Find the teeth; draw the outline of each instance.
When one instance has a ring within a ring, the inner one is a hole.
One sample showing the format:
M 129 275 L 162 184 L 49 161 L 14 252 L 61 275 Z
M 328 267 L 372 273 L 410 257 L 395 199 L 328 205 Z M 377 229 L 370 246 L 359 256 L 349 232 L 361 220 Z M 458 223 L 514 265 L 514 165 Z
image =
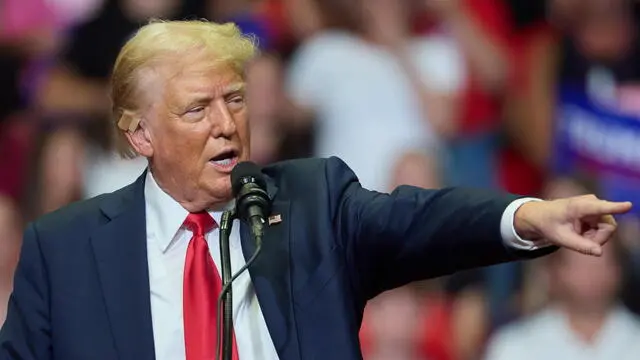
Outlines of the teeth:
M 228 158 L 226 159 L 213 161 L 215 164 L 224 166 L 231 165 L 233 161 L 233 158 Z

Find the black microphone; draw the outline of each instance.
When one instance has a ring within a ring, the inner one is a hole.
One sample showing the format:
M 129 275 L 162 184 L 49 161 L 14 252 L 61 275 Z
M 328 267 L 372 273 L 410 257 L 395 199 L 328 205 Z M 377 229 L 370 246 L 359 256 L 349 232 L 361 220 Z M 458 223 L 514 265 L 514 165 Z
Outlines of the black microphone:
M 271 200 L 266 191 L 266 182 L 259 166 L 252 162 L 241 162 L 234 167 L 231 173 L 231 181 L 233 194 L 236 200 L 236 215 L 243 221 L 250 225 L 252 233 L 257 242 L 261 242 L 265 224 L 271 209 Z
M 236 201 L 235 213 L 224 212 L 220 228 L 223 283 L 223 287 L 218 299 L 217 313 L 216 318 L 220 318 L 220 311 L 223 300 L 223 323 L 217 322 L 217 333 L 220 334 L 219 328 L 222 324 L 222 338 L 216 339 L 216 354 L 220 354 L 223 360 L 231 360 L 232 356 L 232 290 L 231 283 L 254 263 L 262 249 L 262 240 L 265 223 L 271 207 L 271 201 L 266 191 L 266 181 L 260 169 L 254 162 L 243 162 L 236 165 L 231 172 L 232 193 Z M 250 225 L 251 231 L 256 243 L 256 249 L 254 253 L 244 266 L 231 277 L 231 267 L 229 249 L 229 239 L 233 216 Z M 219 351 L 222 344 L 222 352 Z

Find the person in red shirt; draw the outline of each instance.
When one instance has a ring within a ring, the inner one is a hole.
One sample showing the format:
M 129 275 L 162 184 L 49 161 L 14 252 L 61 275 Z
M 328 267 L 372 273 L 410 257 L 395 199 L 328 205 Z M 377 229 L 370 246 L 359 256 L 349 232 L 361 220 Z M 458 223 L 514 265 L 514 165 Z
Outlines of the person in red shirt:
M 445 166 L 445 184 L 450 185 L 459 185 L 486 188 L 502 188 L 505 170 L 508 174 L 512 170 L 503 167 L 501 161 L 503 121 L 502 116 L 504 101 L 512 65 L 509 49 L 512 25 L 509 9 L 503 0 L 425 0 L 427 17 L 422 23 L 436 23 L 438 28 L 450 33 L 456 40 L 467 61 L 468 80 L 466 90 L 463 96 L 463 104 L 454 135 L 448 139 Z M 517 265 L 510 264 L 486 269 L 487 285 L 492 322 L 501 324 L 516 284 Z M 433 31 L 434 27 L 423 26 L 421 30 Z

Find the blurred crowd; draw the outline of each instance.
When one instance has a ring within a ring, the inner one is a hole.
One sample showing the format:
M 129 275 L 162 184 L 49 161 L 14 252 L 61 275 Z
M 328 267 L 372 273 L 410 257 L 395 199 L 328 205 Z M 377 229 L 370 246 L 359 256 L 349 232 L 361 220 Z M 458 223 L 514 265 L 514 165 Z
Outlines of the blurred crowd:
M 640 5 L 631 0 L 4 0 L 0 1 L 0 305 L 1 322 L 25 222 L 77 200 L 116 190 L 137 178 L 146 166 L 145 159 L 123 160 L 113 152 L 113 122 L 108 94 L 110 70 L 121 45 L 141 25 L 152 19 L 208 19 L 219 22 L 233 21 L 258 41 L 262 53 L 247 68 L 247 90 L 252 130 L 252 160 L 264 164 L 288 158 L 339 155 L 358 175 L 364 187 L 386 193 L 401 183 L 428 188 L 464 185 L 551 198 L 593 193 L 611 200 L 640 200 Z M 365 311 L 361 339 L 365 359 L 423 360 L 632 359 L 640 353 L 640 260 L 640 212 L 619 218 L 620 232 L 601 258 L 589 258 L 561 251 L 545 259 L 471 271 L 394 290 L 373 299 Z

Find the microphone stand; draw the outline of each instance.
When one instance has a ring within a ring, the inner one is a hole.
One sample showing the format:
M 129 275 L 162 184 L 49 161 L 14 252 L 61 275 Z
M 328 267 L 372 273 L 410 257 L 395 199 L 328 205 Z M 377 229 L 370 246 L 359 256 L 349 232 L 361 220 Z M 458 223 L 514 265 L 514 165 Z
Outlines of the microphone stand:
M 220 241 L 221 263 L 223 285 L 221 293 L 217 301 L 216 314 L 217 321 L 216 326 L 218 336 L 216 340 L 216 359 L 228 360 L 232 360 L 232 345 L 233 338 L 232 331 L 233 327 L 232 316 L 232 282 L 236 279 L 255 262 L 262 250 L 262 236 L 261 231 L 254 233 L 254 237 L 256 244 L 256 249 L 245 265 L 240 268 L 236 273 L 232 275 L 230 258 L 229 241 L 233 220 L 237 218 L 237 214 L 235 210 L 223 212 L 220 227 Z M 221 307 L 223 310 L 223 322 L 219 321 Z M 253 226 L 264 226 L 261 224 L 257 224 Z M 220 328 L 221 323 L 223 328 Z
M 235 210 L 230 210 L 223 213 L 220 226 L 220 243 L 222 279 L 224 289 L 232 280 L 229 240 L 234 218 L 236 217 Z M 232 360 L 232 340 L 233 318 L 232 313 L 233 309 L 232 296 L 232 290 L 230 286 L 224 295 L 224 301 L 222 307 L 223 311 L 222 332 L 222 360 Z M 217 342 L 220 341 L 220 331 L 218 331 L 218 337 Z M 218 306 L 217 313 L 219 314 L 220 309 Z M 220 355 L 218 351 L 216 357 Z M 217 349 L 219 350 L 219 346 L 216 346 Z M 221 322 L 218 319 L 218 324 Z

